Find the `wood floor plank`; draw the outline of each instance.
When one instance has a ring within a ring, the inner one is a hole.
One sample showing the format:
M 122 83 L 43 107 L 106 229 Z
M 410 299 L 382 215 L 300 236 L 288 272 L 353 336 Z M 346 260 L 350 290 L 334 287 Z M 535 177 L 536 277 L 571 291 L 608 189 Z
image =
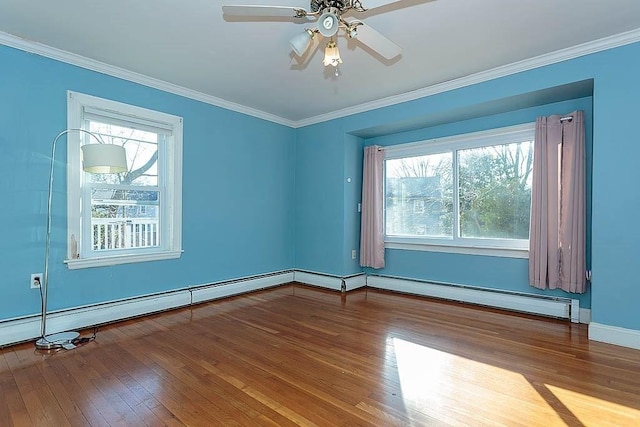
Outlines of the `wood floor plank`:
M 5 356 L 10 351 L 6 351 L 4 354 L 0 355 L 0 388 L 2 399 L 0 399 L 0 425 L 12 426 L 29 425 L 32 423 L 14 376 L 9 367 L 9 365 Z
M 64 389 L 59 391 L 61 395 L 65 394 L 67 398 L 72 401 L 76 411 L 79 411 L 86 421 L 84 425 L 99 426 L 107 426 L 109 424 L 100 411 L 92 399 L 85 391 L 81 385 L 77 382 L 73 373 L 68 370 L 63 358 L 55 358 L 49 359 L 51 362 L 49 366 L 44 366 L 40 369 L 50 371 L 49 374 L 54 376 L 59 379 Z M 72 422 L 73 425 L 81 425 L 77 424 Z
M 102 379 L 100 375 L 86 360 L 83 355 L 86 350 L 83 348 L 76 352 L 69 352 L 64 356 L 70 355 L 74 356 L 62 358 L 62 364 L 69 375 L 82 392 L 83 396 L 90 402 L 90 408 L 96 410 L 99 416 L 90 419 L 90 423 L 95 419 L 97 423 L 101 423 L 105 422 L 109 425 L 125 425 L 128 421 L 132 422 L 137 421 L 136 417 L 131 412 L 127 410 L 126 405 L 120 400 L 114 399 L 111 390 L 112 385 L 109 379 Z M 94 348 L 95 351 L 103 351 L 100 349 Z
M 38 369 L 38 374 L 44 379 L 68 421 L 72 425 L 91 425 L 85 417 L 76 402 L 83 402 L 83 397 L 77 394 L 75 389 L 71 381 L 69 381 L 69 376 L 61 372 L 58 368 L 59 363 L 54 359 L 50 359 L 49 363 L 45 363 L 36 365 Z
M 12 373 L 19 390 L 32 423 L 35 425 L 70 425 L 60 407 L 57 403 L 45 380 L 40 375 L 38 369 L 29 363 L 28 358 L 24 357 L 26 351 L 5 352 L 5 358 L 8 363 L 9 369 Z
M 138 424 L 155 425 L 161 424 L 162 422 L 153 411 L 151 411 L 125 383 L 126 379 L 126 374 L 114 368 L 113 362 L 108 356 L 109 351 L 97 352 L 83 351 L 86 362 L 94 368 L 99 375 L 102 393 L 110 402 L 112 406 L 119 406 L 122 413 L 132 413 L 136 415 L 131 421 Z
M 277 419 L 280 424 L 286 424 L 286 420 L 276 416 L 276 412 L 268 411 L 266 406 L 255 401 L 246 399 L 247 392 L 244 385 L 240 385 L 236 382 L 228 382 L 229 377 L 223 376 L 218 368 L 214 368 L 206 359 L 199 357 L 190 357 L 192 364 L 186 368 L 192 372 L 189 373 L 190 379 L 190 385 L 198 381 L 198 378 L 206 378 L 205 389 L 197 385 L 195 385 L 207 399 L 215 404 L 225 403 L 225 411 L 235 413 L 237 418 L 245 418 L 246 423 L 251 423 L 253 419 L 258 419 L 267 412 L 270 417 Z M 177 352 L 181 358 L 194 351 L 196 355 L 200 351 L 196 348 L 191 349 L 187 346 L 180 345 L 179 348 L 187 350 L 182 352 Z M 215 361 L 216 365 L 220 366 L 220 361 Z M 226 369 L 227 372 L 232 372 L 232 369 Z
M 194 361 L 193 355 L 183 358 L 190 363 L 183 363 L 178 360 L 183 356 L 172 347 L 177 343 L 166 346 L 163 342 L 153 343 L 131 343 L 127 349 L 133 357 L 137 352 L 137 346 L 142 345 L 155 347 L 158 351 L 148 353 L 145 359 L 139 359 L 147 365 L 159 370 L 159 375 L 168 382 L 170 382 L 172 387 L 176 387 L 176 393 L 180 393 L 178 387 L 184 388 L 190 395 L 191 404 L 198 404 L 205 411 L 211 411 L 210 416 L 218 419 L 222 423 L 228 424 L 232 423 L 229 413 L 234 413 L 236 418 L 244 419 L 248 422 L 251 417 L 259 415 L 257 411 L 249 410 L 238 410 L 237 405 L 242 406 L 242 402 L 236 402 L 231 400 L 229 395 L 225 396 L 221 395 L 220 385 L 205 371 L 196 371 L 197 365 Z
M 640 426 L 640 351 L 589 341 L 586 325 L 363 288 L 344 294 L 293 284 L 104 326 L 98 333 L 96 341 L 76 349 L 45 355 L 35 352 L 31 343 L 0 349 L 0 426 L 114 425 L 181 426 L 423 426 L 477 425 L 508 426 Z
M 172 412 L 167 409 L 160 401 L 139 382 L 133 376 L 141 375 L 139 366 L 131 361 L 131 359 L 123 356 L 122 352 L 108 352 L 102 352 L 102 356 L 108 358 L 108 362 L 104 362 L 109 368 L 113 375 L 115 375 L 135 398 L 134 405 L 138 409 L 142 404 L 149 412 L 142 408 L 137 411 L 150 414 L 143 417 L 146 425 L 154 425 L 179 426 L 183 425 Z

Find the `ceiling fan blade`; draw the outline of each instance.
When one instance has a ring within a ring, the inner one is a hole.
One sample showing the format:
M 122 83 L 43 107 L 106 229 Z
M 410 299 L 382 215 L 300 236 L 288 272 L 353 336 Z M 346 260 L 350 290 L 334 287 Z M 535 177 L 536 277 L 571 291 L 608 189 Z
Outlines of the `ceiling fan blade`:
M 398 9 L 405 7 L 414 6 L 418 4 L 431 2 L 436 0 L 363 0 L 362 5 L 366 11 L 371 11 L 374 13 L 379 13 L 383 11 L 393 10 Z M 374 10 L 379 8 L 383 10 Z
M 363 3 L 363 7 L 367 10 L 389 5 L 391 4 L 398 3 L 399 3 L 405 0 L 364 0 Z
M 223 5 L 222 8 L 224 14 L 228 16 L 266 17 L 278 17 L 301 18 L 306 16 L 308 12 L 300 8 L 285 6 L 275 6 L 253 5 Z
M 402 48 L 365 23 L 363 23 L 357 27 L 357 35 L 355 38 L 388 60 L 392 59 L 401 54 Z

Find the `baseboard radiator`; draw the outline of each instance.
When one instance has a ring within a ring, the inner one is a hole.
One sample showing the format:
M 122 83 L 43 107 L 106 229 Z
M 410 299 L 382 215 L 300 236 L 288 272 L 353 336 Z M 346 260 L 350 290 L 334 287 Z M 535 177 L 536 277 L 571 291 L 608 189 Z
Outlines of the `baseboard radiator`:
M 156 294 L 141 296 L 120 300 L 50 312 L 47 318 L 47 332 L 52 333 L 101 325 L 200 303 L 290 283 L 295 279 L 293 270 L 282 271 L 178 289 Z M 34 339 L 40 335 L 41 314 L 34 314 L 29 316 L 0 321 L 0 347 Z
M 76 329 L 81 329 L 200 303 L 290 283 L 295 281 L 334 290 L 346 292 L 366 286 L 400 292 L 494 307 L 510 310 L 569 319 L 573 322 L 578 322 L 580 309 L 578 300 L 512 293 L 507 291 L 437 283 L 395 277 L 358 274 L 342 277 L 304 271 L 287 270 L 178 289 L 158 294 L 142 296 L 92 305 L 72 308 L 48 314 L 48 332 L 52 333 Z M 41 319 L 39 313 L 28 316 L 0 321 L 0 347 L 34 339 L 39 336 Z
M 337 291 L 346 292 L 366 286 L 366 275 L 363 273 L 359 273 L 346 276 L 340 276 L 323 273 L 301 270 L 294 270 L 294 281 L 307 285 L 316 286 Z
M 370 287 L 442 299 L 498 308 L 515 311 L 559 318 L 569 319 L 576 324 L 580 321 L 580 313 L 579 300 L 575 299 L 543 296 L 533 294 L 519 293 L 494 289 L 439 283 L 387 276 L 369 275 L 367 279 L 367 286 Z

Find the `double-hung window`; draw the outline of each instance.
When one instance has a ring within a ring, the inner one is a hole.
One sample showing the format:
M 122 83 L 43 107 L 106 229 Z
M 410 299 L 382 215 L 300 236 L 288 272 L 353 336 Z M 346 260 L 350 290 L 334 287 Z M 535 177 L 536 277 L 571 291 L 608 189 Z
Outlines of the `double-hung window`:
M 144 261 L 177 258 L 181 253 L 182 118 L 164 113 L 74 92 L 68 92 L 68 128 L 85 130 L 95 135 L 104 143 L 124 146 L 127 158 L 127 171 L 122 173 L 93 175 L 82 171 L 80 146 L 99 142 L 93 136 L 81 131 L 67 133 L 68 177 L 68 248 L 67 264 L 71 269 Z
M 385 243 L 387 247 L 396 248 L 485 254 L 518 257 L 526 257 L 528 248 L 533 156 L 534 123 L 503 128 L 427 141 L 385 147 Z

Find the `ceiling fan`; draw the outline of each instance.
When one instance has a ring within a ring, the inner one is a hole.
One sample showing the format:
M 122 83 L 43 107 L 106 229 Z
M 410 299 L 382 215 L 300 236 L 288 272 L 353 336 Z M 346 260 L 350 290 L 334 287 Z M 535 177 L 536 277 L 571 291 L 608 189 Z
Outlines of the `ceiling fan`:
M 314 52 L 323 36 L 330 39 L 325 48 L 324 65 L 337 67 L 342 61 L 334 38 L 341 29 L 348 38 L 356 39 L 383 57 L 389 60 L 394 58 L 401 54 L 402 48 L 362 21 L 344 16 L 352 12 L 359 13 L 396 3 L 401 3 L 405 0 L 363 0 L 367 7 L 359 0 L 310 0 L 310 11 L 298 7 L 284 6 L 249 5 L 222 5 L 223 12 L 225 16 L 246 17 L 288 18 L 295 20 L 311 18 L 317 20 L 318 25 L 314 28 L 308 28 L 293 37 L 290 41 L 291 48 L 297 57 L 303 57 L 313 43 Z

